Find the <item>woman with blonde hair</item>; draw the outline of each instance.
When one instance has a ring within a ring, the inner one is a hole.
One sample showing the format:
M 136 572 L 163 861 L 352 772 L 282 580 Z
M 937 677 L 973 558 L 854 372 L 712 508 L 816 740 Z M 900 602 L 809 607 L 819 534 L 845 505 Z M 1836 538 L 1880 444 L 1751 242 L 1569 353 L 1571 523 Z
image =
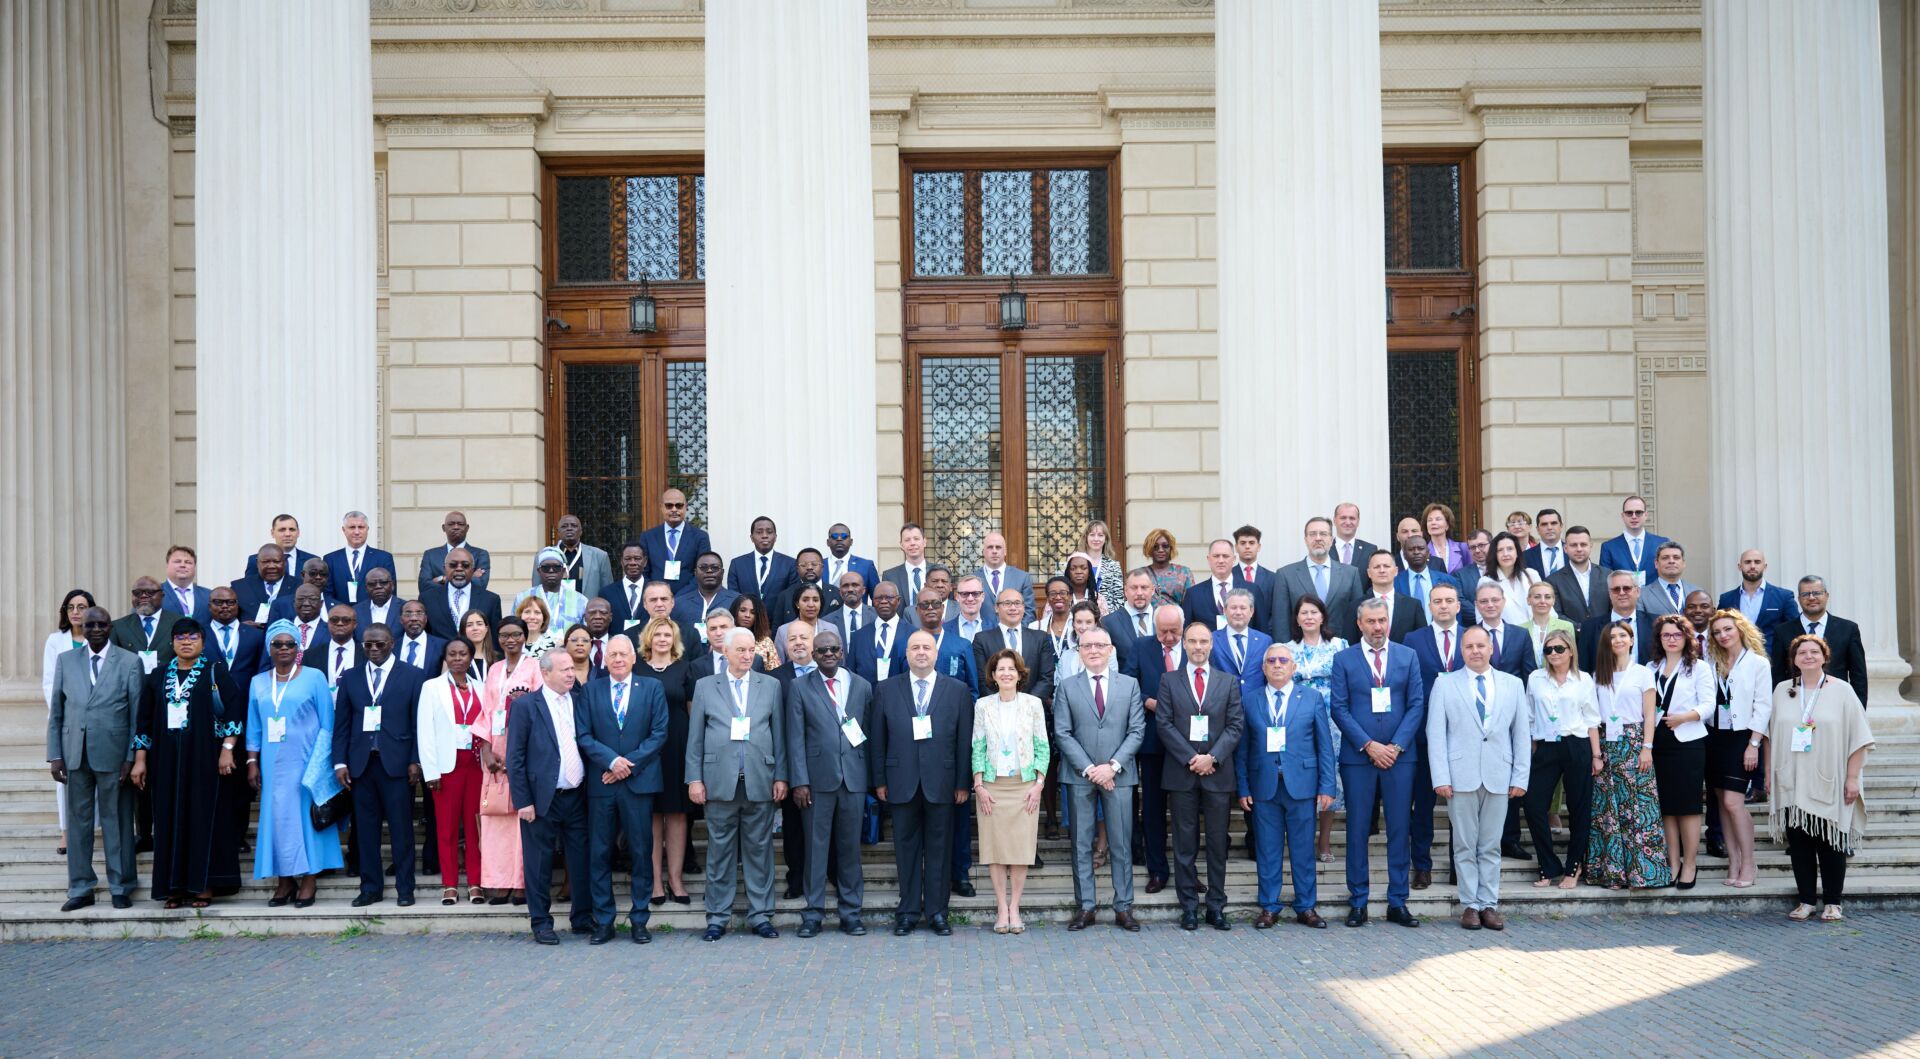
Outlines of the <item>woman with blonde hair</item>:
M 1707 746 L 1707 784 L 1718 792 L 1720 818 L 1730 862 L 1725 885 L 1746 889 L 1755 883 L 1754 822 L 1746 806 L 1753 777 L 1759 767 L 1772 712 L 1772 674 L 1763 635 L 1737 609 L 1720 609 L 1708 620 L 1708 652 L 1716 676 L 1716 693 Z
M 1103 601 L 1101 612 L 1105 614 L 1117 612 L 1124 606 L 1124 573 L 1119 561 L 1111 553 L 1109 548 L 1111 532 L 1104 520 L 1095 519 L 1089 522 L 1083 534 L 1083 551 L 1092 564 L 1093 586 Z
M 514 612 L 514 616 L 520 619 L 525 628 L 524 654 L 537 659 L 548 651 L 560 646 L 560 630 L 551 629 L 551 613 L 543 600 L 535 595 L 522 601 Z
M 1440 565 L 1449 575 L 1473 562 L 1471 549 L 1465 544 L 1452 538 L 1455 520 L 1453 511 L 1447 504 L 1430 503 L 1421 511 L 1420 524 L 1427 542 L 1431 559 Z
M 641 656 L 633 671 L 635 678 L 652 679 L 661 685 L 667 705 L 667 739 L 660 752 L 661 791 L 653 796 L 653 891 L 650 903 L 657 907 L 670 900 L 683 905 L 691 902 L 683 880 L 691 808 L 685 778 L 685 757 L 689 726 L 689 707 L 697 675 L 686 656 L 678 622 L 667 616 L 653 618 L 636 633 Z
M 1579 671 L 1573 633 L 1555 628 L 1545 634 L 1541 648 L 1544 664 L 1530 674 L 1527 684 L 1533 750 L 1524 807 L 1540 868 L 1538 887 L 1556 886 L 1569 891 L 1577 886 L 1588 855 L 1593 780 L 1603 760 L 1600 742 L 1600 712 L 1593 678 Z M 1564 785 L 1570 830 L 1565 863 L 1554 852 L 1548 814 L 1555 788 Z
M 1143 549 L 1154 583 L 1153 605 L 1182 605 L 1187 591 L 1194 582 L 1192 568 L 1173 562 L 1177 552 L 1177 543 L 1170 532 L 1162 528 L 1155 528 L 1146 534 Z

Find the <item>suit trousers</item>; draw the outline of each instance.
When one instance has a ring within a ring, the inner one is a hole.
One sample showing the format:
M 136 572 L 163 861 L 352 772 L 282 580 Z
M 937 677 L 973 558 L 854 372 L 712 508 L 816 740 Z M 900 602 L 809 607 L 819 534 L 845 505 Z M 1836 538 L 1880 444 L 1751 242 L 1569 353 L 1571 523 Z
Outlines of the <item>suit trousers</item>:
M 361 893 L 379 898 L 384 890 L 383 860 L 380 854 L 381 825 L 386 824 L 390 835 L 390 850 L 395 869 L 395 890 L 400 897 L 412 897 L 415 887 L 415 860 L 412 786 L 405 777 L 395 778 L 387 774 L 378 753 L 373 752 L 360 776 L 355 778 L 351 789 Z
M 531 928 L 536 931 L 553 926 L 550 893 L 556 847 L 564 851 L 564 860 L 571 886 L 569 909 L 570 927 L 583 930 L 592 928 L 591 888 L 580 886 L 581 881 L 589 878 L 587 850 L 588 821 L 584 793 L 578 787 L 571 789 L 556 789 L 546 814 L 538 815 L 534 821 L 520 821 L 521 846 L 525 890 Z
M 1496 792 L 1482 788 L 1471 791 L 1455 790 L 1448 807 L 1453 853 L 1458 881 L 1458 899 L 1464 907 L 1479 910 L 1497 907 L 1501 864 L 1500 845 L 1509 798 L 1504 790 Z
M 458 750 L 455 755 L 455 767 L 440 777 L 440 794 L 434 805 L 438 847 L 442 852 L 439 865 L 443 888 L 457 886 L 461 877 L 462 856 L 461 835 L 465 835 L 464 859 L 467 883 L 470 887 L 481 886 L 481 847 L 477 829 L 477 819 L 482 779 L 480 766 L 474 750 Z
M 646 851 L 651 844 L 654 794 L 636 794 L 620 784 L 587 798 L 589 876 L 595 925 L 604 928 L 613 926 L 616 914 L 614 899 L 612 860 L 618 837 L 624 833 L 629 851 Z M 653 883 L 651 857 L 640 852 L 631 855 L 629 925 L 645 925 L 650 919 L 649 902 Z
M 896 862 L 899 878 L 899 902 L 896 915 L 916 920 L 922 915 L 943 915 L 947 912 L 951 887 L 951 863 L 954 805 L 950 799 L 934 801 L 917 794 L 909 800 L 888 805 L 893 824 Z
M 1418 756 L 1414 770 L 1410 831 L 1411 851 L 1411 866 L 1415 871 L 1431 872 L 1433 868 L 1432 848 L 1435 835 L 1435 818 L 1438 797 L 1433 788 L 1424 733 L 1417 736 L 1416 745 Z
M 1233 797 L 1229 792 L 1195 790 L 1167 792 L 1171 810 L 1173 837 L 1173 863 L 1176 892 L 1183 911 L 1192 912 L 1198 909 L 1198 881 L 1196 863 L 1199 844 L 1199 828 L 1205 827 L 1207 879 L 1206 905 L 1210 912 L 1222 912 L 1226 901 L 1226 864 L 1230 841 L 1228 830 Z
M 800 812 L 807 840 L 804 921 L 820 922 L 824 916 L 826 880 L 832 866 L 838 900 L 838 912 L 842 922 L 858 919 L 862 911 L 864 888 L 860 849 L 861 827 L 867 795 L 863 792 L 825 791 L 813 788 L 811 807 Z
M 1527 790 L 1522 800 L 1542 878 L 1553 879 L 1583 868 L 1587 860 L 1592 803 L 1592 747 L 1586 736 L 1564 736 L 1557 739 L 1540 741 L 1532 756 Z M 1565 786 L 1570 835 L 1565 863 L 1555 854 L 1548 813 L 1555 790 L 1563 782 Z
M 425 827 L 419 858 L 422 871 L 430 872 L 439 870 L 439 845 L 436 826 Z M 431 823 L 437 820 L 437 811 L 435 803 L 434 792 L 423 784 L 419 790 L 419 802 L 416 811 L 418 818 Z M 457 858 L 458 852 L 457 848 L 453 853 Z
M 1138 801 L 1140 808 L 1140 822 L 1136 832 L 1142 847 L 1142 861 L 1149 877 L 1164 880 L 1170 876 L 1167 849 L 1167 794 L 1160 784 L 1165 757 L 1163 753 L 1143 753 L 1135 758 L 1139 770 Z
M 1347 831 L 1346 870 L 1350 907 L 1365 908 L 1370 896 L 1369 832 L 1377 805 L 1384 810 L 1388 872 L 1388 905 L 1403 908 L 1410 894 L 1410 846 L 1409 829 L 1414 793 L 1412 784 L 1416 765 L 1403 757 L 1390 768 L 1382 770 L 1369 763 L 1339 765 L 1346 796 Z
M 1134 787 L 1117 785 L 1109 792 L 1091 783 L 1062 783 L 1070 804 L 1073 845 L 1074 889 L 1077 906 L 1083 911 L 1092 911 L 1097 905 L 1097 883 L 1093 862 L 1096 822 L 1096 803 L 1103 808 L 1108 831 L 1109 865 L 1115 911 L 1130 911 L 1133 901 L 1133 867 L 1131 833 Z
M 775 902 L 774 863 L 771 833 L 775 816 L 775 803 L 749 800 L 745 791 L 744 779 L 738 777 L 723 799 L 710 794 L 704 808 L 708 842 L 703 901 L 709 926 L 725 926 L 730 919 L 737 891 L 736 868 L 740 868 L 748 898 L 748 923 L 755 926 L 770 921 Z
M 131 896 L 138 885 L 133 784 L 122 780 L 117 762 L 108 771 L 95 771 L 84 764 L 68 770 L 65 791 L 68 823 L 66 837 L 70 898 L 91 894 L 98 879 L 93 869 L 94 825 L 97 811 L 103 841 L 110 894 Z
M 1317 904 L 1317 869 L 1315 857 L 1317 802 L 1315 798 L 1298 799 L 1286 794 L 1283 783 L 1271 800 L 1255 800 L 1252 812 L 1255 822 L 1254 836 L 1258 874 L 1258 902 L 1264 911 L 1278 914 L 1281 909 L 1283 859 L 1291 865 L 1294 887 L 1294 899 L 1291 906 L 1296 913 L 1314 909 Z
M 808 853 L 808 838 L 802 812 L 794 804 L 790 797 L 779 803 L 779 813 L 781 822 L 782 856 L 785 863 L 785 877 L 787 888 L 797 890 L 803 889 L 807 875 Z
M 959 805 L 954 809 L 952 827 L 951 881 L 956 884 L 969 880 L 972 864 L 972 850 L 975 822 L 975 813 L 971 805 L 973 794 L 969 791 L 966 804 Z

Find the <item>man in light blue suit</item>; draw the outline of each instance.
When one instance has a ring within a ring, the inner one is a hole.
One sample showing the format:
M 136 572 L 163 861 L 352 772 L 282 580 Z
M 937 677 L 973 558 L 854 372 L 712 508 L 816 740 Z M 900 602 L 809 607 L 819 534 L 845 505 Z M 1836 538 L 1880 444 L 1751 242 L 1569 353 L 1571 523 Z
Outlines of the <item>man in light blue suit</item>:
M 1420 670 L 1423 692 L 1430 698 L 1436 681 L 1442 674 L 1459 669 L 1464 664 L 1460 641 L 1465 627 L 1458 620 L 1461 604 L 1458 584 L 1450 579 L 1446 584 L 1436 583 L 1429 599 L 1432 622 L 1408 634 L 1404 644 L 1414 652 Z M 1416 738 L 1415 774 L 1410 828 L 1412 873 L 1411 889 L 1423 890 L 1431 885 L 1434 818 L 1437 801 L 1430 778 L 1430 760 L 1423 728 Z
M 1228 592 L 1226 610 L 1227 626 L 1214 636 L 1212 658 L 1214 665 L 1230 674 L 1245 690 L 1262 684 L 1262 660 L 1269 645 L 1273 642 L 1271 637 L 1252 627 L 1255 614 L 1255 602 L 1251 589 L 1236 587 Z
M 589 886 L 592 898 L 594 925 L 591 944 L 602 944 L 613 938 L 615 913 L 611 864 L 616 836 L 623 833 L 633 854 L 630 884 L 629 923 L 631 940 L 638 945 L 648 943 L 649 900 L 653 883 L 649 858 L 641 854 L 652 840 L 652 804 L 663 783 L 660 755 L 667 738 L 668 714 L 664 693 L 658 680 L 632 678 L 636 655 L 630 639 L 611 636 L 605 649 L 606 675 L 591 680 L 575 702 L 575 738 L 588 770 L 582 784 L 587 792 Z
M 1644 526 L 1648 509 L 1644 499 L 1636 495 L 1628 497 L 1623 503 L 1622 510 L 1623 533 L 1603 543 L 1599 559 L 1600 565 L 1610 570 L 1633 572 L 1640 584 L 1645 585 L 1656 571 L 1655 562 L 1658 548 L 1669 539 L 1647 531 Z
M 1530 712 L 1520 679 L 1492 667 L 1492 641 L 1486 630 L 1475 625 L 1462 633 L 1464 666 L 1438 679 L 1425 718 L 1432 781 L 1437 795 L 1447 799 L 1463 928 L 1504 930 L 1504 918 L 1497 908 L 1503 826 L 1509 803 L 1525 794 L 1530 766 Z
M 1425 694 L 1414 652 L 1389 640 L 1391 616 L 1384 602 L 1371 597 L 1359 602 L 1356 615 L 1362 642 L 1335 655 L 1330 681 L 1332 719 L 1341 729 L 1340 769 L 1347 800 L 1346 878 L 1350 894 L 1349 928 L 1364 926 L 1368 919 L 1369 879 L 1368 836 L 1376 804 L 1384 808 L 1389 875 L 1387 920 L 1410 928 L 1420 923 L 1405 906 L 1409 894 L 1410 851 L 1409 828 L 1418 735 L 1425 717 Z
M 1741 576 L 1741 586 L 1724 592 L 1719 598 L 1718 605 L 1720 609 L 1738 610 L 1757 628 L 1761 630 L 1770 651 L 1772 646 L 1774 627 L 1782 622 L 1798 620 L 1800 613 L 1794 594 L 1785 588 L 1767 583 L 1765 577 L 1768 565 L 1764 553 L 1757 549 L 1748 549 L 1740 555 L 1738 564 Z
M 1246 729 L 1238 748 L 1238 779 L 1241 807 L 1254 813 L 1259 912 L 1253 922 L 1256 929 L 1269 929 L 1280 917 L 1283 853 L 1290 862 L 1294 881 L 1293 909 L 1296 923 L 1322 930 L 1327 925 L 1317 912 L 1317 883 L 1314 847 L 1316 815 L 1330 808 L 1336 789 L 1336 762 L 1327 705 L 1313 688 L 1293 681 L 1296 665 L 1290 646 L 1272 643 L 1263 653 L 1263 680 L 1244 689 L 1242 699 Z

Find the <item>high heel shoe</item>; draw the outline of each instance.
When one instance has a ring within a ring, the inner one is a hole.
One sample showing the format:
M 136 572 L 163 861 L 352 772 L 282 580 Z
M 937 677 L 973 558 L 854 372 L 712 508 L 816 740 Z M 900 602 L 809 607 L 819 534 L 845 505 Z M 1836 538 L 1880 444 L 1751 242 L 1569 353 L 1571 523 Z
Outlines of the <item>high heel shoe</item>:
M 681 894 L 671 895 L 670 899 L 676 904 L 685 905 L 690 904 L 690 895 L 683 893 Z
M 1697 883 L 1697 869 L 1694 878 L 1684 882 L 1679 881 L 1676 879 L 1673 885 L 1675 889 L 1685 891 L 1694 889 Z
M 650 898 L 650 904 L 654 907 L 658 907 L 662 906 L 666 903 L 667 899 L 665 895 L 655 895 Z

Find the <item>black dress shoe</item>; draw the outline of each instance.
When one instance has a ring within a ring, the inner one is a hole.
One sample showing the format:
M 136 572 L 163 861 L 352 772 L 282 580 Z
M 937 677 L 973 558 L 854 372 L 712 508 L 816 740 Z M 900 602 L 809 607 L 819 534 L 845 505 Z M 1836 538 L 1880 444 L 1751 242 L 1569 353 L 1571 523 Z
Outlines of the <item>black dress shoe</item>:
M 96 900 L 94 895 L 90 893 L 70 898 L 61 906 L 61 912 L 70 912 L 94 905 Z
M 952 930 L 946 915 L 943 913 L 930 916 L 930 925 L 933 932 L 936 936 L 944 937 L 951 936 Z
M 1368 922 L 1368 913 L 1365 907 L 1352 907 L 1349 912 L 1345 921 L 1346 926 L 1353 928 L 1362 927 Z
M 594 929 L 589 940 L 589 945 L 600 945 L 611 941 L 616 936 L 612 925 Z
M 527 900 L 524 895 L 513 895 L 508 898 L 509 903 L 514 906 L 526 906 Z
M 702 939 L 708 943 L 717 942 L 725 934 L 725 927 L 720 925 L 709 925 L 703 932 Z
M 1518 843 L 1502 843 L 1500 850 L 1501 856 L 1505 858 L 1523 860 L 1529 859 L 1528 855 Z
M 1164 890 L 1168 881 L 1165 877 L 1161 877 L 1149 876 L 1145 889 L 1148 894 L 1155 894 Z
M 1041 869 L 1045 867 L 1045 861 L 1037 853 L 1030 867 L 1035 870 Z
M 1115 924 L 1128 932 L 1139 932 L 1142 928 L 1136 917 L 1128 910 L 1115 910 Z
M 287 905 L 293 898 L 293 892 L 290 891 L 284 895 L 276 894 L 267 901 L 268 907 L 281 907 Z
M 821 923 L 811 920 L 807 920 L 802 922 L 798 930 L 798 937 L 805 939 L 816 937 L 821 932 Z
M 415 898 L 411 895 L 397 897 L 396 904 L 400 907 L 409 907 L 415 904 Z
M 1405 927 L 1416 928 L 1420 925 L 1419 919 L 1403 906 L 1389 906 L 1387 914 L 1388 921 Z
M 541 928 L 534 931 L 533 936 L 536 943 L 543 945 L 557 945 L 561 943 L 557 934 L 550 928 Z
M 132 907 L 132 898 L 128 895 L 121 894 L 111 895 L 111 906 L 117 909 L 128 909 Z M 1691 884 L 1687 887 L 1691 889 Z
M 577 935 L 588 935 L 594 933 L 596 928 L 590 924 L 586 925 L 574 925 L 570 926 L 570 933 Z
M 759 937 L 770 940 L 779 938 L 779 931 L 769 922 L 763 922 L 753 927 L 752 932 Z
M 651 935 L 647 926 L 643 924 L 633 924 L 630 929 L 631 941 L 636 944 L 648 944 L 651 940 Z
M 357 908 L 369 906 L 382 900 L 382 896 L 373 894 L 359 893 L 351 902 L 351 906 Z
M 977 891 L 975 886 L 970 881 L 962 880 L 952 884 L 951 890 L 953 894 L 964 897 L 970 898 L 976 896 Z
M 1314 910 L 1295 913 L 1295 921 L 1300 924 L 1315 929 L 1326 929 L 1327 925 L 1326 921 Z
M 892 932 L 895 937 L 903 937 L 912 933 L 917 924 L 916 920 L 903 916 L 896 916 Z
M 666 902 L 668 898 L 664 895 L 651 897 L 649 904 L 653 907 L 658 907 L 663 906 Z
M 1705 850 L 1708 855 L 1718 858 L 1724 859 L 1728 857 L 1728 852 L 1726 847 L 1723 842 L 1711 842 L 1706 845 Z
M 386 875 L 392 877 L 396 875 L 397 869 L 397 865 L 389 864 L 386 868 Z
M 507 895 L 500 894 L 487 898 L 486 903 L 489 905 L 502 905 L 507 904 L 509 899 Z
M 1095 915 L 1092 909 L 1086 909 L 1075 913 L 1070 919 L 1067 926 L 1068 931 L 1079 931 L 1092 926 L 1095 921 Z
M 304 898 L 296 897 L 291 904 L 298 909 L 311 907 L 316 903 L 317 895 Z
M 1218 931 L 1231 931 L 1231 925 L 1223 911 L 1210 911 L 1206 915 L 1206 921 Z
M 783 891 L 782 898 L 788 900 L 800 899 L 803 895 L 803 891 L 800 886 L 791 884 Z
M 438 875 L 442 873 L 436 860 L 427 860 L 418 866 L 417 871 L 421 875 Z
M 1199 924 L 1199 917 L 1197 912 L 1193 911 L 1183 911 L 1180 918 L 1179 924 L 1181 929 L 1187 931 L 1197 931 Z
M 150 835 L 136 839 L 135 853 L 148 853 L 153 851 L 153 839 Z
M 863 936 L 867 935 L 867 929 L 861 921 L 857 919 L 842 921 L 839 928 L 842 933 L 851 936 Z

